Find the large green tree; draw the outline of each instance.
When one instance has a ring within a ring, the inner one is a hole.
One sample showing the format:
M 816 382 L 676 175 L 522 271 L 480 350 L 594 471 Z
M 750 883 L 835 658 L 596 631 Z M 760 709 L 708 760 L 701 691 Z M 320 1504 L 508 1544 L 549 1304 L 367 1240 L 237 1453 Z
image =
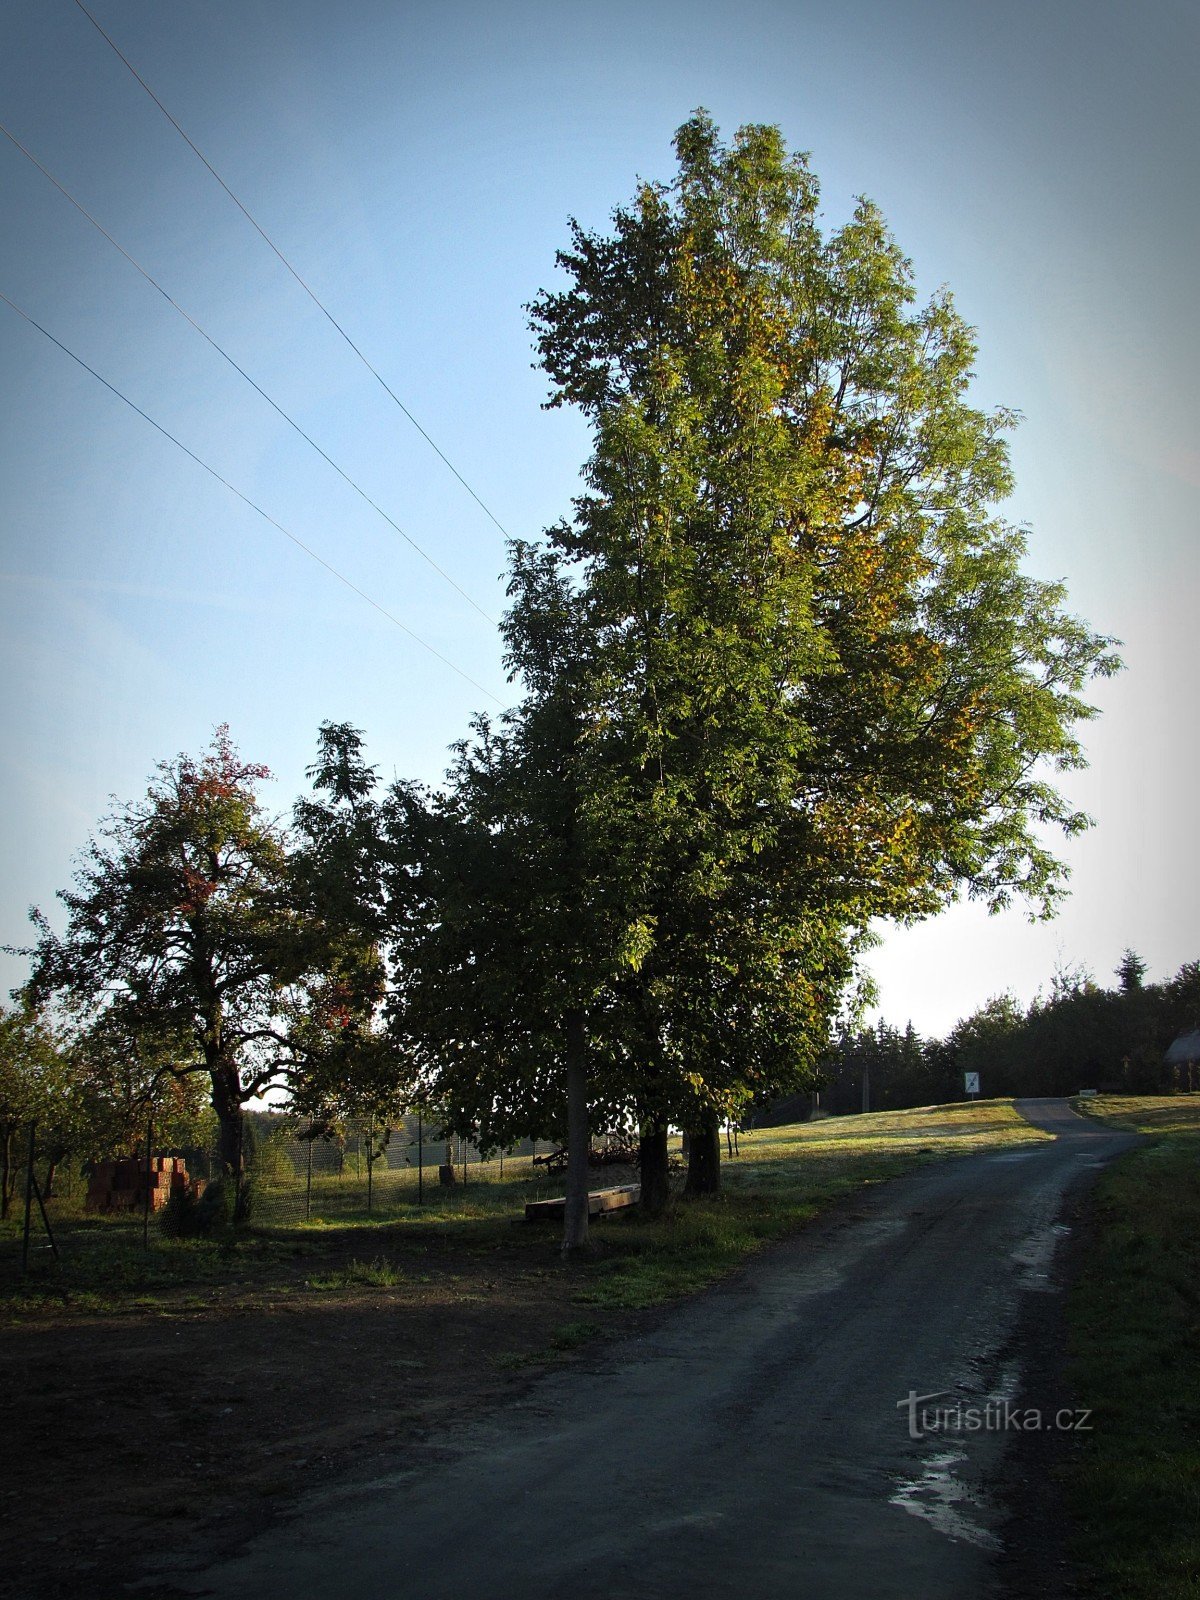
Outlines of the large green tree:
M 627 1123 L 632 1093 L 617 1050 L 597 1050 L 597 1036 L 610 1042 L 613 976 L 637 964 L 644 931 L 624 919 L 627 900 L 619 875 L 598 870 L 598 844 L 583 800 L 590 780 L 574 682 L 588 639 L 568 587 L 557 584 L 558 606 L 546 604 L 546 571 L 514 574 L 515 612 L 528 626 L 510 621 L 513 660 L 527 691 L 520 707 L 497 724 L 479 718 L 439 790 L 399 781 L 380 794 L 357 729 L 329 723 L 322 728 L 314 798 L 296 807 L 303 843 L 296 860 L 316 899 L 384 954 L 388 964 L 387 1028 L 354 1056 L 339 1087 L 326 1078 L 327 1095 L 391 1094 L 427 1108 L 448 1130 L 494 1150 L 526 1136 L 565 1138 L 571 1147 L 564 1241 L 571 1250 L 586 1241 L 588 1123 Z M 526 620 L 521 590 L 536 590 L 540 604 Z M 323 1081 L 309 1073 L 304 1094 Z
M 569 1149 L 564 1245 L 569 1252 L 586 1243 L 589 1127 L 598 1119 L 608 1127 L 628 1116 L 629 1082 L 595 1046 L 599 1014 L 611 1006 L 612 980 L 640 960 L 644 930 L 630 918 L 621 873 L 600 867 L 600 839 L 586 799 L 594 786 L 578 688 L 590 643 L 571 589 L 530 552 L 518 552 L 513 580 L 514 606 L 507 625 L 511 663 L 527 690 L 518 710 L 495 725 L 482 718 L 459 748 L 445 788 L 432 794 L 410 785 L 394 785 L 383 808 L 384 870 L 394 977 L 389 1002 L 390 1034 L 415 1070 L 425 1099 L 440 1106 L 453 1128 L 494 1149 L 526 1135 L 564 1137 Z
M 816 178 L 771 127 L 744 128 L 727 148 L 702 113 L 679 130 L 675 181 L 643 185 L 606 236 L 580 230 L 559 259 L 567 284 L 538 296 L 530 311 L 554 403 L 580 407 L 595 441 L 574 515 L 534 543 L 514 543 L 505 642 L 522 698 L 500 723 L 478 722 L 441 791 L 399 784 L 378 802 L 353 729 L 334 737 L 326 775 L 337 780 L 310 820 L 365 908 L 363 929 L 391 958 L 390 1033 L 398 1069 L 461 1128 L 488 1142 L 551 1126 L 571 1129 L 566 1245 L 586 1237 L 586 1117 L 634 1114 L 642 1129 L 646 1195 L 662 1200 L 667 1123 L 691 1128 L 695 1187 L 717 1182 L 717 1123 L 750 1099 L 811 1082 L 854 956 L 873 918 L 927 916 L 963 890 L 1000 906 L 1017 892 L 1049 914 L 1065 879 L 1046 834 L 1086 826 L 1055 786 L 1055 774 L 1080 764 L 1087 679 L 1116 667 L 1110 644 L 1066 613 L 1063 592 L 1022 572 L 1023 538 L 996 511 L 1010 485 L 1005 413 L 985 414 L 968 403 L 974 341 L 945 293 L 917 305 L 911 269 L 868 202 L 829 236 L 818 225 Z
M 530 310 L 554 404 L 579 406 L 594 431 L 585 492 L 535 553 L 518 546 L 510 641 L 535 636 L 567 593 L 587 636 L 570 665 L 581 834 L 595 850 L 585 869 L 618 885 L 625 927 L 642 929 L 644 944 L 612 1007 L 593 1008 L 597 1043 L 618 1034 L 629 1057 L 631 1089 L 650 1127 L 681 1118 L 700 1130 L 711 1166 L 717 1117 L 764 1082 L 793 1088 L 814 1065 L 853 946 L 872 918 L 928 916 L 963 890 L 998 907 L 1018 893 L 1049 915 L 1066 880 L 1047 835 L 1085 828 L 1054 779 L 1084 761 L 1076 726 L 1093 714 L 1082 693 L 1090 676 L 1116 669 L 1111 645 L 1065 611 L 1063 590 L 1024 573 L 1025 538 L 997 512 L 1011 485 L 1005 435 L 1014 418 L 970 405 L 974 339 L 945 292 L 919 305 L 911 268 L 868 201 L 840 229 L 821 231 L 816 177 L 772 127 L 743 127 L 728 147 L 703 113 L 677 133 L 678 174 L 670 185 L 644 184 L 604 236 L 578 228 L 558 259 L 568 283 L 538 296 Z

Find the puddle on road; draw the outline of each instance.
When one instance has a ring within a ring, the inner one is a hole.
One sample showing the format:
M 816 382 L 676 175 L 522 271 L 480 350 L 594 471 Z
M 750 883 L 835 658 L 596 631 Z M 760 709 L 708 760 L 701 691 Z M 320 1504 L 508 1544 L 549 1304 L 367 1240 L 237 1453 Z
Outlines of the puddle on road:
M 966 1508 L 983 1505 L 982 1497 L 956 1476 L 954 1469 L 967 1458 L 964 1451 L 945 1451 L 928 1458 L 920 1475 L 915 1478 L 900 1480 L 895 1492 L 889 1498 L 889 1503 L 926 1522 L 938 1532 L 953 1540 L 966 1542 L 989 1551 L 1000 1550 L 1001 1542 L 990 1530 L 972 1519 Z

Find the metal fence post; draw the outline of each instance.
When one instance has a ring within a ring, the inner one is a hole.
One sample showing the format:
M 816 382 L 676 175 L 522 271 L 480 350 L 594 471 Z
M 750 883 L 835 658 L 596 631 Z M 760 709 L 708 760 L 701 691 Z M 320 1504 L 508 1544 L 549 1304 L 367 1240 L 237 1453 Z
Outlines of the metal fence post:
M 152 1151 L 152 1137 L 153 1127 L 152 1116 L 147 1119 L 145 1189 L 143 1207 L 143 1248 L 148 1249 L 148 1240 L 149 1218 L 151 1205 Z
M 305 1221 L 311 1220 L 311 1201 L 313 1150 L 313 1123 L 311 1117 L 307 1147 L 306 1197 L 305 1208 Z
M 60 1257 L 43 1196 L 35 1171 L 36 1143 L 35 1137 L 36 1125 L 35 1121 L 30 1123 L 30 1140 L 27 1169 L 26 1195 L 22 1252 L 22 1272 L 27 1271 L 31 1224 L 31 1198 L 36 1197 L 44 1230 L 56 1263 L 60 1265 Z
M 419 1110 L 418 1115 L 418 1205 L 423 1205 L 423 1114 Z

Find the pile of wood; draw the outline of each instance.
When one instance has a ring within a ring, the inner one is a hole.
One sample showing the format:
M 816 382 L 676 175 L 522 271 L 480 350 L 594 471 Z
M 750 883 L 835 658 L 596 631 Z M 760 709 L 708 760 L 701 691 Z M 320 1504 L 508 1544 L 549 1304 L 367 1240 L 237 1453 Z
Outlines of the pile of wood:
M 612 1140 L 601 1146 L 589 1148 L 588 1164 L 591 1169 L 614 1165 L 637 1166 L 639 1157 L 637 1144 Z M 534 1165 L 545 1165 L 551 1173 L 565 1172 L 568 1162 L 566 1148 L 558 1148 L 551 1152 L 534 1157 Z
M 184 1159 L 170 1156 L 151 1156 L 148 1170 L 146 1156 L 131 1156 L 103 1161 L 96 1164 L 90 1176 L 85 1208 L 91 1211 L 141 1210 L 145 1207 L 148 1187 L 150 1210 L 157 1211 L 166 1206 L 172 1194 L 190 1192 L 197 1197 L 203 1190 L 203 1180 L 190 1179 Z

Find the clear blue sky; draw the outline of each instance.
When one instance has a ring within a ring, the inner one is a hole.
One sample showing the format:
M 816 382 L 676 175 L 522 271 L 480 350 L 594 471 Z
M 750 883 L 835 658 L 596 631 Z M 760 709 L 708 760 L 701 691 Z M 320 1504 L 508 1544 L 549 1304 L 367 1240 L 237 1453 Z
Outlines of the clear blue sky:
M 887 1017 L 937 1032 L 1003 988 L 1028 999 L 1062 958 L 1108 977 L 1126 943 L 1140 950 L 1157 978 L 1200 956 L 1196 757 L 1200 338 L 1196 318 L 1199 13 L 1190 3 L 778 3 L 438 4 L 92 1 L 97 18 L 504 524 L 526 537 L 567 512 L 588 441 L 577 418 L 544 411 L 522 305 L 551 280 L 570 214 L 599 227 L 640 177 L 670 178 L 672 130 L 701 103 L 728 133 L 744 121 L 778 122 L 792 147 L 811 151 L 830 225 L 864 192 L 879 202 L 925 291 L 947 282 L 980 338 L 976 399 L 1021 410 L 1010 517 L 1031 527 L 1031 569 L 1067 580 L 1075 610 L 1124 641 L 1129 670 L 1097 694 L 1105 716 L 1088 731 L 1092 767 L 1068 786 L 1099 826 L 1071 850 L 1075 895 L 1054 925 L 960 908 L 919 929 L 889 934 L 874 961 Z M 0 941 L 23 943 L 29 903 L 49 905 L 111 796 L 138 796 L 156 760 L 202 747 L 219 721 L 278 775 L 268 798 L 283 811 L 299 788 L 321 719 L 358 722 L 384 772 L 437 779 L 447 746 L 489 701 L 321 570 L 0 304 L 4 845 L 0 874 Z M 503 605 L 503 538 L 337 338 L 70 0 L 7 0 L 0 21 L 0 118 L 95 216 L 493 617 Z M 7 141 L 0 141 L 0 289 L 478 683 L 505 698 L 496 633 L 301 442 Z M 6 987 L 25 970 L 5 957 Z

